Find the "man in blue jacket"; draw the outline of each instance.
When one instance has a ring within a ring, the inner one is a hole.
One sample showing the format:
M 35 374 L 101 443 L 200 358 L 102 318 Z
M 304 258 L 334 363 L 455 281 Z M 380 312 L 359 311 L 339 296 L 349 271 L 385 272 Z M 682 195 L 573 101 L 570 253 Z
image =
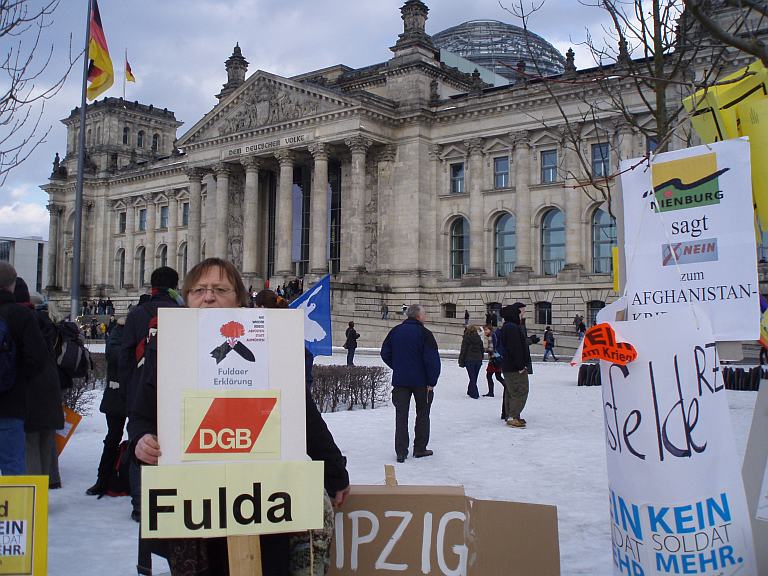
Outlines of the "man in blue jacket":
M 430 432 L 430 409 L 433 398 L 433 391 L 440 374 L 441 365 L 436 341 L 432 333 L 424 325 L 426 318 L 426 311 L 420 304 L 413 304 L 406 309 L 406 320 L 391 330 L 385 339 L 381 351 L 381 356 L 385 363 L 393 370 L 392 381 L 392 399 L 396 412 L 395 450 L 398 463 L 404 462 L 408 454 L 409 441 L 408 422 L 411 395 L 415 398 L 416 414 L 413 455 L 417 458 L 431 456 L 434 451 L 427 449 Z

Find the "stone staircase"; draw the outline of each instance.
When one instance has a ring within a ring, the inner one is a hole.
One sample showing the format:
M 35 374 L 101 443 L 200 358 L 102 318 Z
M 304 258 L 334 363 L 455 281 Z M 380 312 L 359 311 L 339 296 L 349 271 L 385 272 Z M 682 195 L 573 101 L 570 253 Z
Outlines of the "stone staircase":
M 359 353 L 366 353 L 364 349 L 379 350 L 383 341 L 387 334 L 393 327 L 402 322 L 405 317 L 401 314 L 390 314 L 388 320 L 383 320 L 379 317 L 360 316 L 338 313 L 333 313 L 332 318 L 333 345 L 340 348 L 345 340 L 345 332 L 349 321 L 355 321 L 355 328 L 360 335 L 358 341 Z M 451 350 L 456 351 L 460 349 L 464 326 L 463 319 L 428 318 L 426 325 L 435 336 L 439 349 L 447 351 Z M 565 334 L 555 331 L 556 340 L 555 353 L 561 361 L 570 360 L 578 344 L 578 337 L 574 334 Z M 531 353 L 534 359 L 540 359 L 544 351 L 542 343 L 531 346 Z M 535 334 L 542 338 L 544 327 L 533 324 L 529 330 L 529 334 Z

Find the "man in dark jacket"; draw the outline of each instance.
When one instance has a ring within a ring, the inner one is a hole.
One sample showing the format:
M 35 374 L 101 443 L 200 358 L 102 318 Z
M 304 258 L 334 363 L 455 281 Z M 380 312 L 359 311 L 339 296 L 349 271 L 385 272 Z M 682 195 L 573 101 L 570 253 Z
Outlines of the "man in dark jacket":
M 518 302 L 502 309 L 501 314 L 505 321 L 501 329 L 500 340 L 502 351 L 502 370 L 505 382 L 505 400 L 508 426 L 522 428 L 526 426 L 526 421 L 521 417 L 521 413 L 525 406 L 529 390 L 529 383 L 528 376 L 532 369 L 528 338 L 524 326 L 525 304 Z
M 16 353 L 14 361 L 16 373 L 15 382 L 6 390 L 0 393 L 0 475 L 22 475 L 26 473 L 25 452 L 25 432 L 24 427 L 27 403 L 26 398 L 27 392 L 26 383 L 38 374 L 44 365 L 47 352 L 44 340 L 32 311 L 28 308 L 16 305 L 14 295 L 17 274 L 13 266 L 6 262 L 0 262 L 0 315 L 7 329 L 10 341 Z M 12 353 L 9 344 L 8 354 Z M 7 353 L 0 349 L 0 354 Z
M 431 456 L 433 451 L 427 449 L 430 433 L 430 409 L 433 398 L 433 389 L 436 385 L 440 374 L 441 366 L 436 340 L 430 330 L 425 327 L 426 313 L 420 304 L 413 304 L 406 309 L 406 320 L 391 330 L 385 339 L 381 351 L 381 356 L 385 363 L 393 370 L 392 381 L 392 399 L 396 412 L 395 447 L 397 462 L 404 462 L 408 454 L 409 442 L 408 421 L 411 395 L 415 398 L 416 414 L 413 455 L 417 458 Z
M 137 357 L 137 348 L 141 342 L 145 341 L 149 333 L 150 323 L 157 314 L 157 309 L 161 307 L 181 307 L 182 301 L 176 290 L 178 283 L 178 274 L 174 269 L 164 266 L 153 271 L 151 277 L 151 293 L 147 299 L 130 310 L 122 334 L 118 363 L 118 380 L 121 393 L 125 398 L 127 409 L 131 412 L 140 382 L 141 370 L 137 370 L 137 363 L 143 359 Z M 133 507 L 132 518 L 138 522 L 140 517 L 140 468 L 132 459 L 130 471 L 131 495 Z M 130 447 L 132 454 L 134 446 Z

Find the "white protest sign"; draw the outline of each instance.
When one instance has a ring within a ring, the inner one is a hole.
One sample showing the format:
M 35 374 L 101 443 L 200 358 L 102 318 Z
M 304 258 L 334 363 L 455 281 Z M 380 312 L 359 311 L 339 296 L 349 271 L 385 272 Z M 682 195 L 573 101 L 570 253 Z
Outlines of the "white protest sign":
M 306 460 L 303 312 L 294 310 L 235 309 L 168 309 L 159 309 L 158 350 L 158 437 L 162 448 L 161 465 L 176 464 L 191 460 L 206 462 L 265 460 Z
M 621 162 L 621 184 L 623 189 L 628 318 L 632 320 L 660 315 L 692 303 L 701 305 L 711 320 L 716 341 L 757 340 L 759 333 L 759 302 L 749 144 L 746 139 L 738 139 L 655 155 L 650 169 L 638 159 Z
M 725 389 L 720 373 L 714 338 L 705 315 L 689 307 L 654 319 L 608 323 L 637 351 L 637 359 L 625 366 L 600 361 L 606 438 L 614 574 L 633 575 L 695 574 L 708 576 L 757 575 L 750 519 L 740 472 L 740 463 L 734 449 L 733 434 Z

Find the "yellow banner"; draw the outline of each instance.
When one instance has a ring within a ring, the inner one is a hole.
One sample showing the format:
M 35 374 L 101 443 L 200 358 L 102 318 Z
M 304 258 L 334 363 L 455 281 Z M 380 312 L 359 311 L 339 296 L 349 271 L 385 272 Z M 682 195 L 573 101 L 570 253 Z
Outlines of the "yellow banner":
M 235 535 L 252 535 L 301 531 L 321 528 L 323 524 L 323 462 L 300 462 L 214 464 L 210 465 L 142 466 L 141 497 L 141 533 L 143 538 L 168 538 L 211 537 Z
M 237 460 L 277 460 L 281 459 L 280 401 L 280 390 L 250 391 L 186 390 L 183 396 L 183 433 L 181 450 L 182 460 L 188 461 Z
M 743 135 L 749 137 L 750 143 L 750 153 L 752 173 L 752 181 L 753 195 L 761 228 L 764 232 L 768 232 L 768 164 L 766 160 L 768 156 L 768 97 L 760 100 L 753 100 L 739 105 L 737 109 L 740 120 L 740 129 Z
M 0 575 L 37 575 L 44 576 L 47 572 L 47 544 L 48 476 L 0 476 Z

